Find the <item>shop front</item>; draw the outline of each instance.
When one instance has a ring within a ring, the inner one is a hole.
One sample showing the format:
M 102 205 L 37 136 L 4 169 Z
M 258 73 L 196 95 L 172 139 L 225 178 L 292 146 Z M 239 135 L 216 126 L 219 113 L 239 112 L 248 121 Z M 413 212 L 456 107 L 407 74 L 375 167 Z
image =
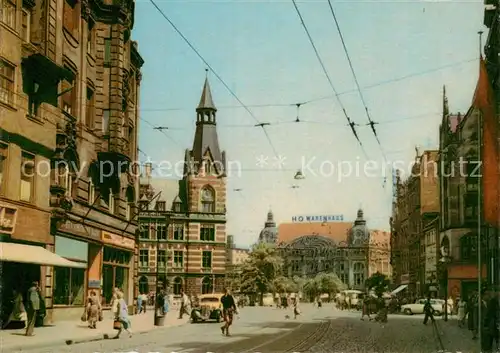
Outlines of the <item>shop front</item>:
M 114 288 L 119 288 L 124 294 L 124 298 L 129 305 L 133 305 L 133 292 L 134 288 L 133 273 L 133 254 L 135 247 L 135 240 L 124 236 L 104 231 L 102 231 L 101 240 L 103 244 L 102 276 L 101 280 L 102 284 L 102 294 L 104 306 L 110 306 Z

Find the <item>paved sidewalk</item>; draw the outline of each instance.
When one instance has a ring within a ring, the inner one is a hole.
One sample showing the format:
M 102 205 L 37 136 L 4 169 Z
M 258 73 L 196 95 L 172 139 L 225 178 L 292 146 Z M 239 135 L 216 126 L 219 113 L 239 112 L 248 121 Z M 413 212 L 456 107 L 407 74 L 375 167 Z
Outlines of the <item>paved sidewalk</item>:
M 458 321 L 454 318 L 453 318 L 446 322 L 443 320 L 436 320 L 438 330 L 441 340 L 446 352 L 451 352 L 472 353 L 480 351 L 479 342 L 478 340 L 473 340 L 471 331 L 468 330 L 466 326 L 462 328 L 458 326 Z
M 2 353 L 10 351 L 19 351 L 36 347 L 40 348 L 59 345 L 99 340 L 115 336 L 117 331 L 113 330 L 113 320 L 109 311 L 104 311 L 104 321 L 98 323 L 97 329 L 89 329 L 87 322 L 75 321 L 60 321 L 51 326 L 35 328 L 35 336 L 31 337 L 24 336 L 25 330 L 6 330 L 0 332 L 0 350 Z M 150 311 L 145 314 L 135 315 L 131 316 L 132 332 L 135 334 L 161 329 L 163 327 L 154 327 L 153 311 Z M 183 325 L 189 321 L 188 315 L 182 319 L 178 319 L 178 311 L 175 310 L 168 313 L 163 328 Z M 121 334 L 126 336 L 126 331 Z

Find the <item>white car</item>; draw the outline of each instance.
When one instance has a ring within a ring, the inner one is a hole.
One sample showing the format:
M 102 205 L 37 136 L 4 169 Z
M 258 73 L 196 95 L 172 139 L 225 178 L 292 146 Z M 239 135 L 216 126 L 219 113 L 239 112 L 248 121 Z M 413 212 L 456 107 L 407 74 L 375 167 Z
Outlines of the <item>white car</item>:
M 424 314 L 424 307 L 427 299 L 419 299 L 414 302 L 416 303 L 410 304 L 402 305 L 401 312 L 408 315 L 419 314 Z M 434 310 L 434 315 L 439 316 L 443 314 L 444 310 L 444 301 L 437 299 L 431 299 L 431 305 Z M 451 306 L 448 305 L 448 313 L 452 314 L 451 313 Z

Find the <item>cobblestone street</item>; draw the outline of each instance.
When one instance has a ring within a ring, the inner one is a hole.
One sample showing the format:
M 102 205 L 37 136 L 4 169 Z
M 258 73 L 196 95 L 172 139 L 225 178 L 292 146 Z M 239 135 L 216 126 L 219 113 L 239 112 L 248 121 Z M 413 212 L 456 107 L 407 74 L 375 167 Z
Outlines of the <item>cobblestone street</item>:
M 282 310 L 267 308 L 243 308 L 240 317 L 236 319 L 231 337 L 223 337 L 220 332 L 218 323 L 190 324 L 177 327 L 169 327 L 135 335 L 131 338 L 126 337 L 116 340 L 111 339 L 71 345 L 59 345 L 42 349 L 33 348 L 13 351 L 6 350 L 2 352 L 58 352 L 62 353 L 125 352 L 160 352 L 164 353 L 177 352 L 203 353 L 207 352 L 222 353 L 246 353 L 259 352 L 263 353 L 294 352 L 331 353 L 335 352 L 352 353 L 362 352 L 413 353 L 425 353 L 438 352 L 443 350 L 452 352 L 473 353 L 475 343 L 471 340 L 467 330 L 456 328 L 456 322 L 452 320 L 447 323 L 437 320 L 437 330 L 431 325 L 423 326 L 421 316 L 391 316 L 388 323 L 384 324 L 360 320 L 359 312 L 338 311 L 329 306 L 319 310 L 307 304 L 298 320 L 288 319 L 284 316 L 291 313 Z M 439 331 L 441 339 L 437 336 Z

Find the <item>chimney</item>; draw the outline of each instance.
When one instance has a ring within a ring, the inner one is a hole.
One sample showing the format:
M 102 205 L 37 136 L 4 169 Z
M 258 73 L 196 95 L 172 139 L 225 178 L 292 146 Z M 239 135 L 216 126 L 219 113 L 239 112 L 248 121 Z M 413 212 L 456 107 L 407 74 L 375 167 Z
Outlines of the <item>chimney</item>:
M 148 162 L 149 163 L 145 163 L 144 171 L 145 175 L 145 177 L 150 178 L 151 178 L 152 170 L 152 163 Z

